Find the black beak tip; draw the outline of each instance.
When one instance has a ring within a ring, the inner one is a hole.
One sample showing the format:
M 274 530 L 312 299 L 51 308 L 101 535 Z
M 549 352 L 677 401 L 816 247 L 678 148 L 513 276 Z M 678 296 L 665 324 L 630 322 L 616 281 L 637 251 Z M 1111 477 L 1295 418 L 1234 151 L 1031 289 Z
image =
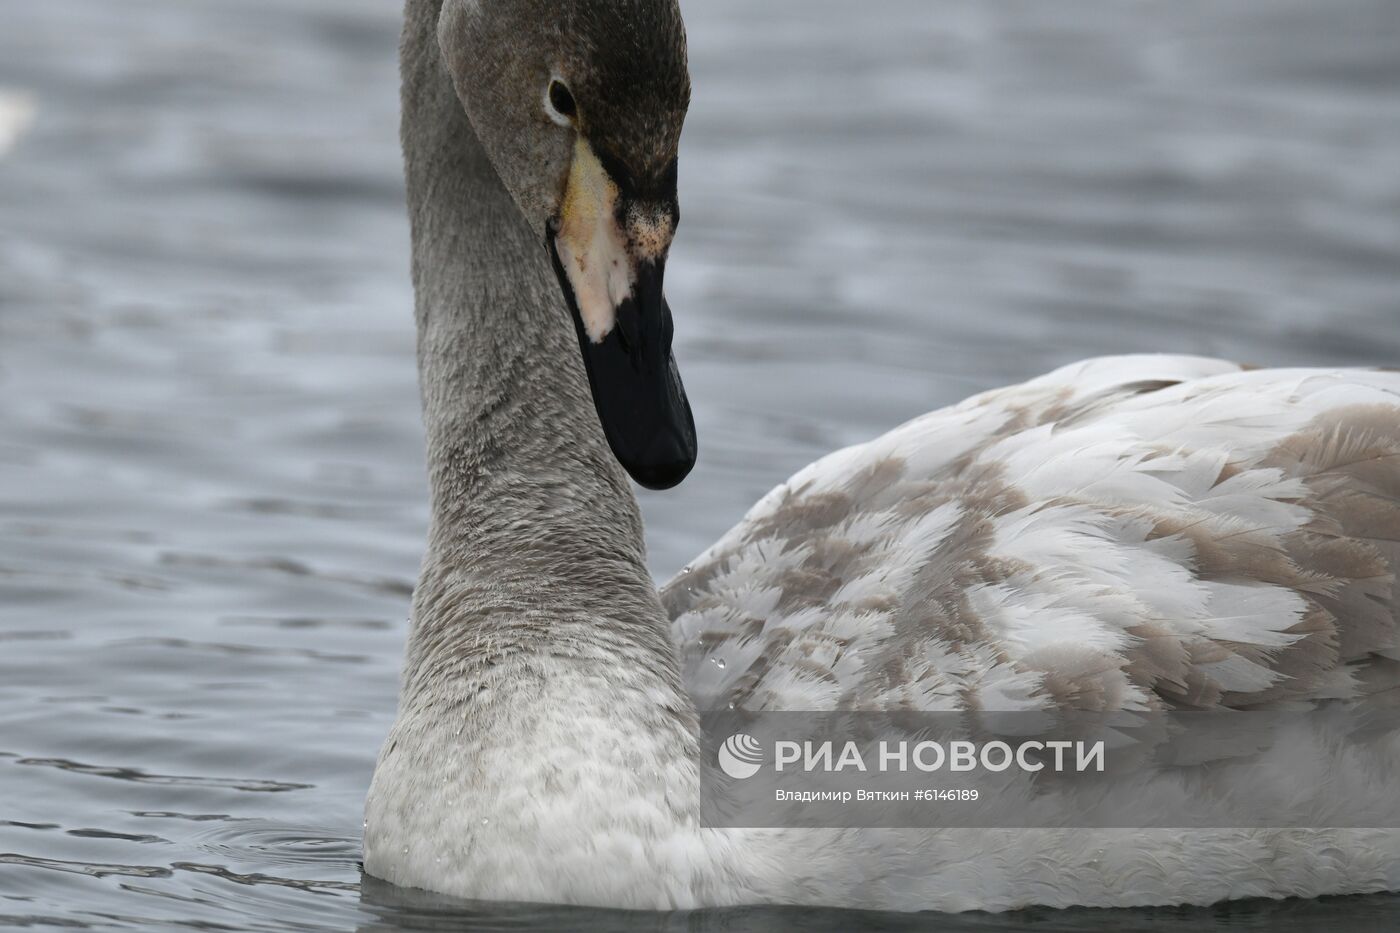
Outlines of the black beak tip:
M 620 464 L 639 485 L 654 491 L 664 491 L 680 485 L 691 472 L 697 460 L 698 445 L 692 410 L 680 389 L 677 374 L 676 393 L 668 407 L 665 426 L 652 425 L 641 431 L 619 431 L 609 436 L 610 445 Z
M 632 478 L 644 488 L 655 491 L 669 490 L 681 484 L 691 472 L 696 461 L 693 444 L 689 451 L 680 451 L 672 458 L 658 460 L 654 459 L 643 462 L 622 462 L 624 467 Z
M 694 465 L 693 461 L 678 461 L 665 464 L 651 464 L 629 468 L 629 473 L 637 483 L 647 489 L 655 491 L 665 491 L 678 486 L 687 477 Z

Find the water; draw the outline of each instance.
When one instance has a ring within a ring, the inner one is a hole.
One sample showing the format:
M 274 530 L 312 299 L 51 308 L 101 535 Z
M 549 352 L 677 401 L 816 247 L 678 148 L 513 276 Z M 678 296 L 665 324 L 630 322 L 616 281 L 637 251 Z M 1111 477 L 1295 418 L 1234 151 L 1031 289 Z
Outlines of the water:
M 825 912 L 748 910 L 669 916 L 458 904 L 361 880 L 357 866 L 362 794 L 393 711 L 406 608 L 426 525 L 396 133 L 395 44 L 398 8 L 391 0 L 0 0 L 0 112 L 33 111 L 33 126 L 0 161 L 0 926 L 157 930 L 534 929 L 1083 929 L 1393 927 L 1400 901 L 1390 897 L 1105 914 L 1036 912 L 1010 917 L 860 917 Z M 1400 358 L 1400 11 L 1394 0 L 1097 2 L 688 0 L 696 91 L 681 168 L 685 218 L 667 281 L 703 445 L 699 469 L 679 492 L 644 497 L 656 573 L 671 574 L 795 467 L 928 409 L 1086 355 L 1135 350 L 1192 351 L 1265 363 L 1396 363 Z

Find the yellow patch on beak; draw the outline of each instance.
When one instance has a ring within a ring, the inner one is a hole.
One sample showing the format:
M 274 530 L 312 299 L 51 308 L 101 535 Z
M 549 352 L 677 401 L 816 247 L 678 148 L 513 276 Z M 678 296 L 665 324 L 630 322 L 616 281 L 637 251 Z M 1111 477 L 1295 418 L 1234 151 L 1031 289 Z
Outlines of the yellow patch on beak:
M 619 227 L 617 210 L 620 191 L 586 141 L 580 137 L 576 142 L 573 160 L 561 209 L 556 241 L 558 255 L 568 277 L 588 338 L 595 343 L 600 343 L 615 326 L 617 307 L 632 294 L 636 273 L 625 235 Z

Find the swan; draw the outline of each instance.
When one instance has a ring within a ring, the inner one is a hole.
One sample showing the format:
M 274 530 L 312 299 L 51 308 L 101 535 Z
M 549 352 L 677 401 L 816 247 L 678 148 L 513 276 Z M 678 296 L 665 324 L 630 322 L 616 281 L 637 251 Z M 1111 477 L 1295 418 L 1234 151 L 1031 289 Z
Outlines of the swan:
M 1400 566 L 1400 374 L 1353 370 L 1255 370 L 1218 360 L 1170 355 L 1092 359 L 931 414 L 811 465 L 761 500 L 738 525 L 659 592 L 646 568 L 641 517 L 628 478 L 657 489 L 681 482 L 697 455 L 694 425 L 674 357 L 662 271 L 678 218 L 676 152 L 689 96 L 684 27 L 675 0 L 407 0 L 402 45 L 402 124 L 432 520 L 413 607 L 397 717 L 380 753 L 364 812 L 364 870 L 383 881 L 469 898 L 660 909 L 771 902 L 907 910 L 1000 910 L 1024 906 L 1202 904 L 1248 896 L 1310 896 L 1400 889 L 1400 836 L 1390 830 L 750 830 L 706 828 L 699 817 L 697 709 L 771 710 L 1000 708 L 1185 709 L 1306 706 L 1327 698 L 1375 703 L 1400 682 L 1395 574 Z

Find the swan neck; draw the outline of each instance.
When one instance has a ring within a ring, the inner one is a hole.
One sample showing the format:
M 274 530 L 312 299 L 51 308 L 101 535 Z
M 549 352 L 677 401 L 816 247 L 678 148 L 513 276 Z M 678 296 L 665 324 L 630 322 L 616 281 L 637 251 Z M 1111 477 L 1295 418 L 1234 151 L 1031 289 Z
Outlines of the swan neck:
M 436 47 L 440 0 L 408 0 L 403 47 L 403 139 L 412 234 L 420 376 L 432 497 L 432 527 L 417 589 L 397 718 L 381 752 L 365 807 L 365 871 L 397 884 L 495 900 L 618 904 L 654 908 L 696 906 L 698 890 L 717 885 L 699 830 L 699 755 L 695 709 L 684 692 L 668 619 L 646 565 L 639 511 L 626 476 L 611 455 L 592 406 L 575 335 L 548 258 L 493 169 L 460 105 Z
M 581 505 L 641 549 L 641 527 L 636 502 L 625 476 L 609 452 L 591 402 L 574 333 L 543 242 L 539 243 L 486 156 L 458 99 L 439 52 L 436 33 L 441 0 L 408 0 L 403 45 L 403 142 L 412 236 L 420 379 L 435 523 L 464 533 L 477 526 L 465 512 L 474 502 L 496 506 L 504 492 L 541 523 L 554 517 L 561 484 L 567 488 L 575 510 Z
M 403 43 L 403 141 L 412 236 L 419 365 L 431 489 L 432 529 L 415 605 L 407 689 L 416 673 L 453 657 L 470 638 L 477 655 L 507 642 L 513 652 L 557 654 L 560 642 L 586 646 L 585 655 L 612 638 L 614 651 L 678 684 L 667 619 L 646 564 L 641 518 L 629 481 L 609 450 L 592 404 L 574 331 L 547 254 L 498 177 L 473 130 L 442 61 L 436 36 L 441 0 L 408 0 Z

